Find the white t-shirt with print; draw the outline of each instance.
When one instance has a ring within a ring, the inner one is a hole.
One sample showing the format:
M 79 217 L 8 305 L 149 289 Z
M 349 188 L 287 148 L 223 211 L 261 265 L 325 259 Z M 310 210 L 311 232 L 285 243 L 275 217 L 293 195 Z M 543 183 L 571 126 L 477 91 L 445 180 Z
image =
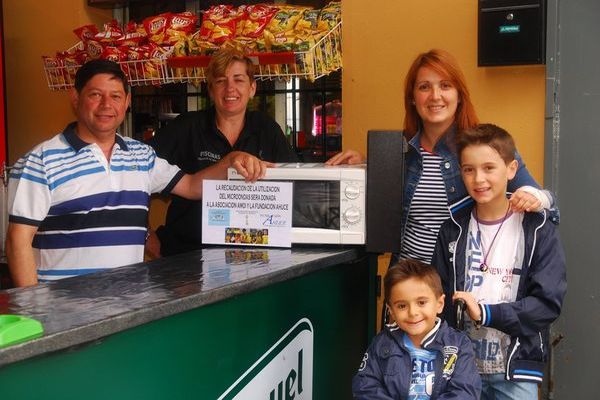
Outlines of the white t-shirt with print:
M 524 254 L 524 234 L 522 226 L 524 213 L 510 213 L 502 224 L 502 219 L 497 221 L 477 221 L 476 216 L 472 215 L 469 225 L 466 250 L 466 291 L 471 293 L 478 302 L 484 304 L 495 304 L 512 302 L 516 300 Z M 465 327 L 474 345 L 478 369 L 480 373 L 488 374 L 505 372 L 506 353 L 510 342 L 510 337 L 502 332 L 493 328 L 481 327 L 478 331 L 467 316 Z M 482 265 L 485 259 L 487 270 L 483 271 Z

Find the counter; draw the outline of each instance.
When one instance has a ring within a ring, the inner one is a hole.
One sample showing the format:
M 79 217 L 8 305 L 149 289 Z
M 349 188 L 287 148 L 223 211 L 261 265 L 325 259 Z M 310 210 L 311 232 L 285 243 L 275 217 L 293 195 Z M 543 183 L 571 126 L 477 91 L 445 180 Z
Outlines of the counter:
M 121 399 L 139 398 L 174 399 L 341 399 L 350 397 L 350 380 L 375 329 L 375 303 L 376 257 L 364 255 L 359 249 L 323 248 L 267 249 L 213 248 L 30 288 L 0 291 L 0 314 L 16 314 L 35 318 L 43 323 L 46 332 L 42 338 L 0 350 L 0 391 L 2 398 Z

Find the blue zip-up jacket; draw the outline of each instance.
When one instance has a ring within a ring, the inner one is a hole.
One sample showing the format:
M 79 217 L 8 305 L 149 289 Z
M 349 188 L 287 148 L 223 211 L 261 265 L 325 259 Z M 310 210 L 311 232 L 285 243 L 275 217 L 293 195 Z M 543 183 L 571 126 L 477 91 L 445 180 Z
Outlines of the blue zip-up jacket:
M 507 353 L 506 380 L 541 382 L 543 379 L 544 367 L 548 354 L 550 324 L 559 316 L 566 291 L 566 267 L 564 253 L 555 224 L 548 222 L 546 210 L 538 213 L 526 213 L 522 222 L 525 242 L 523 263 L 516 301 L 508 303 L 492 304 L 479 304 L 482 311 L 482 325 L 494 328 L 510 335 L 511 341 Z M 465 291 L 466 249 L 468 228 L 474 201 L 468 197 L 450 207 L 451 217 L 441 227 L 432 260 L 442 279 L 446 300 L 443 315 L 451 326 L 455 326 L 456 322 L 451 299 L 455 291 Z
M 440 166 L 447 196 L 449 205 L 458 201 L 468 195 L 461 176 L 459 162 L 456 153 L 455 141 L 456 133 L 456 128 L 454 124 L 436 144 L 433 151 L 443 159 Z M 408 151 L 405 157 L 405 177 L 403 197 L 403 213 L 401 219 L 402 238 L 404 235 L 408 214 L 415 191 L 423 170 L 423 159 L 420 149 L 420 141 L 421 135 L 419 131 L 413 138 L 408 141 Z M 508 190 L 512 192 L 523 186 L 540 187 L 530 174 L 517 151 L 515 158 L 518 163 L 518 169 L 514 178 L 509 181 Z M 555 200 L 551 192 L 545 191 L 553 198 L 550 214 L 551 221 L 558 225 L 559 219 L 559 212 L 555 205 Z M 391 260 L 391 266 L 398 261 L 398 254 L 394 254 Z
M 395 324 L 386 326 L 373 340 L 363 359 L 358 372 L 353 379 L 352 386 L 354 400 L 392 400 L 408 398 L 412 371 L 412 363 L 409 351 L 405 346 L 403 339 L 404 333 Z M 440 399 L 479 399 L 481 390 L 481 381 L 476 367 L 473 346 L 467 335 L 450 327 L 438 318 L 436 325 L 423 339 L 421 347 L 437 353 L 434 363 L 435 377 L 430 400 Z

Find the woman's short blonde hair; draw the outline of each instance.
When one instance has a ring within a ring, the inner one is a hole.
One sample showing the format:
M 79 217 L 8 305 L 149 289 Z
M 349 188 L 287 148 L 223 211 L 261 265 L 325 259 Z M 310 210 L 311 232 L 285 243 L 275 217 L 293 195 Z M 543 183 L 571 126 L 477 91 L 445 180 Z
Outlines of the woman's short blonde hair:
M 208 66 L 206 72 L 208 86 L 211 87 L 216 78 L 224 76 L 228 67 L 235 62 L 241 62 L 246 64 L 246 73 L 250 79 L 251 82 L 254 81 L 254 65 L 251 59 L 242 52 L 236 49 L 230 48 L 223 48 L 214 53 Z

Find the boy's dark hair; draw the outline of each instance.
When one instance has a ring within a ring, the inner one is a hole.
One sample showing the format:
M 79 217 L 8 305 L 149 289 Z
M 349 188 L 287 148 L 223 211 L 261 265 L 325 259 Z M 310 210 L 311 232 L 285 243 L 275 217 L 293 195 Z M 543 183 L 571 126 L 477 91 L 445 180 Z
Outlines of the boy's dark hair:
M 476 127 L 464 130 L 457 137 L 457 154 L 460 162 L 462 153 L 466 147 L 473 145 L 487 145 L 497 151 L 506 164 L 512 162 L 515 158 L 516 147 L 513 138 L 507 131 L 500 127 L 493 124 L 481 124 Z
M 433 291 L 437 298 L 443 294 L 441 279 L 438 273 L 434 267 L 430 265 L 414 259 L 403 259 L 398 262 L 389 268 L 384 278 L 385 302 L 389 302 L 392 287 L 396 284 L 407 280 L 411 278 L 415 278 L 420 280 L 427 284 Z
M 102 74 L 108 74 L 122 82 L 126 95 L 128 92 L 128 84 L 127 79 L 119 64 L 113 61 L 100 59 L 92 60 L 80 67 L 76 73 L 74 86 L 78 93 L 81 93 L 81 91 L 85 86 L 95 75 Z

